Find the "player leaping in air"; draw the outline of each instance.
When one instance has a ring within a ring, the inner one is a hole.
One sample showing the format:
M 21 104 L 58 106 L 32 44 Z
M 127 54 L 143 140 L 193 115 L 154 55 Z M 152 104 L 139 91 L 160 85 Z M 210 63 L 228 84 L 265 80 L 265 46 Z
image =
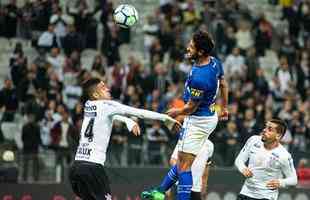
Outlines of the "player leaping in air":
M 185 200 L 194 199 L 194 197 L 191 198 L 191 191 L 193 183 L 193 179 L 191 170 L 192 164 L 200 150 L 210 135 L 216 127 L 218 122 L 218 116 L 214 108 L 214 106 L 218 91 L 220 89 L 222 100 L 222 104 L 220 116 L 221 119 L 226 119 L 228 116 L 227 106 L 228 96 L 228 90 L 227 85 L 224 79 L 224 75 L 222 65 L 220 61 L 210 55 L 212 50 L 214 47 L 214 42 L 208 32 L 202 31 L 197 31 L 191 39 L 187 48 L 187 58 L 194 61 L 194 63 L 186 81 L 183 99 L 186 104 L 180 108 L 174 108 L 167 111 L 168 115 L 174 118 L 180 115 L 186 115 L 183 124 L 178 143 L 178 161 L 176 165 L 172 167 L 165 178 L 167 186 L 175 178 L 168 175 L 171 174 L 175 174 L 178 178 L 179 182 L 177 192 L 177 200 Z M 142 193 L 142 198 L 154 200 L 157 192 L 164 192 L 159 190 L 154 191 L 146 191 Z M 143 195 L 147 193 L 152 195 Z
M 73 190 L 78 196 L 84 200 L 96 200 L 111 199 L 111 193 L 108 181 L 104 168 L 104 163 L 106 159 L 106 153 L 110 138 L 113 120 L 127 121 L 123 119 L 120 119 L 119 115 L 124 116 L 135 116 L 141 118 L 163 121 L 169 129 L 178 124 L 178 122 L 167 115 L 141 109 L 130 107 L 111 100 L 109 89 L 104 83 L 98 79 L 90 79 L 83 84 L 83 89 L 87 100 L 84 106 L 84 116 L 80 135 L 80 139 L 74 162 L 70 170 L 69 177 Z M 133 130 L 135 134 L 140 134 L 136 127 L 136 130 Z

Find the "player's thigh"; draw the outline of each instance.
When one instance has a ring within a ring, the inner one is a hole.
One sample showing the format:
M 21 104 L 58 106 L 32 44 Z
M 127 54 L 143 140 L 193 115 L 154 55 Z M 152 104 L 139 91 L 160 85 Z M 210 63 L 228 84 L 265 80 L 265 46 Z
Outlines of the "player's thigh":
M 97 166 L 93 168 L 91 172 L 92 172 L 92 182 L 93 180 L 91 187 L 92 187 L 92 191 L 94 195 L 96 200 L 109 199 L 111 198 L 111 193 L 110 184 L 104 168 L 103 166 Z
M 184 137 L 178 141 L 178 151 L 190 154 L 197 155 L 202 147 L 204 143 L 207 138 L 207 136 L 205 133 L 196 131 L 197 132 L 194 132 L 186 131 Z M 180 159 L 179 157 L 178 159 Z
M 88 179 L 89 179 L 85 174 L 87 170 L 75 163 L 71 166 L 69 173 L 69 177 L 70 183 L 72 187 L 73 192 L 82 199 L 95 199 L 91 197 L 91 191 L 89 191 Z
M 83 164 L 79 164 L 73 168 L 74 169 L 70 171 L 70 181 L 73 189 L 76 194 L 84 200 L 100 200 L 108 198 L 111 196 L 111 192 L 109 182 L 104 169 L 101 165 L 97 164 L 87 163 L 81 163 Z
M 186 118 L 186 119 L 183 126 L 182 133 L 181 131 L 180 136 L 177 146 L 178 144 L 178 151 L 189 153 L 196 155 L 198 154 L 203 147 L 204 143 L 208 139 L 209 135 L 213 132 L 216 127 L 217 123 L 217 116 L 213 117 L 211 117 L 203 119 L 196 119 Z

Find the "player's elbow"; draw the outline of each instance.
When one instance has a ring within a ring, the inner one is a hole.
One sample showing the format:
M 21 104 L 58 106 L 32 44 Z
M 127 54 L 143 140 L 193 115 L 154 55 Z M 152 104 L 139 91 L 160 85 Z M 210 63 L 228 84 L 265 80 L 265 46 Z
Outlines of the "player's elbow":
M 235 160 L 234 164 L 235 166 L 239 171 L 240 172 L 242 173 L 242 170 L 244 165 L 240 158 L 238 156 Z
M 287 178 L 281 181 L 280 179 L 280 186 L 284 188 L 290 186 L 296 186 L 298 183 L 298 179 L 296 175 L 293 176 L 288 178 Z
M 227 83 L 225 79 L 220 79 L 220 80 L 219 84 L 220 88 L 227 88 L 227 86 L 228 88 Z
M 239 169 L 239 159 L 237 157 L 234 162 L 235 167 Z
M 180 114 L 189 115 L 193 113 L 198 109 L 200 103 L 201 102 L 197 101 L 190 100 L 184 107 L 183 112 Z
M 298 184 L 298 180 L 297 175 L 295 175 L 292 180 L 292 186 L 296 186 Z

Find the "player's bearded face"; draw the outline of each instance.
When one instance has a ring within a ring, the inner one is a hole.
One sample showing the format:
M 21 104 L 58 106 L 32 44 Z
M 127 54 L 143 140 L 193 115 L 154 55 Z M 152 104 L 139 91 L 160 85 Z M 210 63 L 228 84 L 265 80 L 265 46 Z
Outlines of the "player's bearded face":
M 278 136 L 276 129 L 276 125 L 275 125 L 272 123 L 267 123 L 264 129 L 263 128 L 262 137 L 262 141 L 267 143 L 271 143 L 277 140 L 277 134 Z
M 192 60 L 197 60 L 197 59 L 199 56 L 194 44 L 193 40 L 191 40 L 186 50 L 187 51 L 186 56 L 187 59 Z

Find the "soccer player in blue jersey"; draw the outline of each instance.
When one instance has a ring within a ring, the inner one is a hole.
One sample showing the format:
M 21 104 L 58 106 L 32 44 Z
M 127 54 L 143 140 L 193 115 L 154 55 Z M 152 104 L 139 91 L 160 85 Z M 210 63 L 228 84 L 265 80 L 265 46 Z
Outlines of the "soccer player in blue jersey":
M 191 192 L 193 182 L 191 168 L 193 162 L 197 154 L 216 127 L 218 122 L 218 118 L 226 120 L 228 116 L 227 104 L 228 100 L 228 89 L 227 84 L 224 79 L 223 67 L 220 61 L 210 55 L 215 45 L 213 40 L 208 32 L 199 30 L 200 31 L 195 32 L 188 45 L 186 57 L 194 62 L 191 70 L 185 83 L 185 88 L 183 98 L 185 105 L 180 108 L 173 108 L 168 110 L 167 114 L 174 118 L 182 115 L 186 116 L 184 120 L 178 143 L 178 161 L 176 165 L 172 167 L 163 181 L 160 187 L 148 193 L 147 191 L 142 193 L 142 197 L 146 199 L 158 200 L 162 199 L 161 193 L 175 180 L 176 175 L 179 181 L 177 192 L 177 199 L 179 200 L 200 199 L 197 195 L 193 196 Z M 220 116 L 218 116 L 214 108 L 216 98 L 219 90 L 220 90 L 222 101 Z M 151 195 L 143 196 L 146 193 Z

